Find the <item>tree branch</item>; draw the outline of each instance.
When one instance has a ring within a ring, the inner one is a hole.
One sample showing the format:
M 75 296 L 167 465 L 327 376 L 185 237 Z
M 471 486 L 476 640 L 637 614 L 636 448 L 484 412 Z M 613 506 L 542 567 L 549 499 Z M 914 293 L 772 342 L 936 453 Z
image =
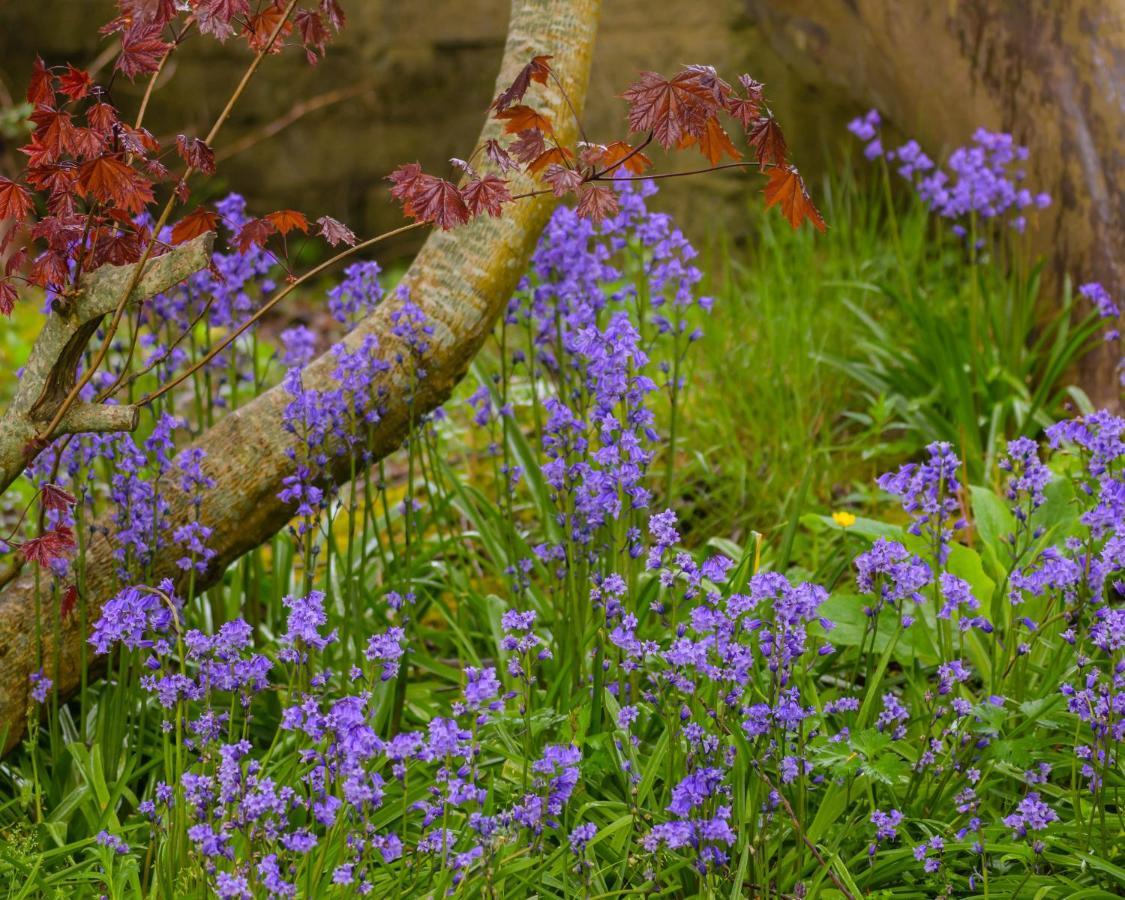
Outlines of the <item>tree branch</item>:
M 148 261 L 136 279 L 137 265 L 103 266 L 81 278 L 76 295 L 60 301 L 59 308 L 49 314 L 20 377 L 13 400 L 0 419 L 0 494 L 14 482 L 42 447 L 38 435 L 76 381 L 77 368 L 89 337 L 96 331 L 105 315 L 113 311 L 129 284 L 137 279 L 127 303 L 132 305 L 170 289 L 209 265 L 214 234 L 205 234 Z M 61 420 L 57 434 L 130 430 L 137 424 L 135 408 L 97 404 L 75 404 Z

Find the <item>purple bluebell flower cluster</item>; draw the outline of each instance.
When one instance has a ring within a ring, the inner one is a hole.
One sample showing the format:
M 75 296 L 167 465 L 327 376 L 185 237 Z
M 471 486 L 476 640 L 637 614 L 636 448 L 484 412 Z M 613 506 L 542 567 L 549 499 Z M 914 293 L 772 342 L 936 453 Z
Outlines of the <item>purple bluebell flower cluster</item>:
M 922 150 L 916 141 L 910 140 L 894 149 L 885 148 L 880 131 L 882 120 L 877 110 L 873 109 L 849 123 L 848 130 L 864 144 L 864 155 L 868 160 L 883 159 L 916 188 L 919 197 L 937 214 L 954 222 L 953 231 L 962 236 L 967 234 L 966 222 L 971 218 L 1004 220 L 1019 233 L 1027 228 L 1027 212 L 1047 208 L 1051 203 L 1051 196 L 1044 192 L 1034 192 L 1024 185 L 1029 149 L 1016 143 L 1012 135 L 977 128 L 969 144 L 957 148 L 949 155 L 944 168 L 937 166 Z

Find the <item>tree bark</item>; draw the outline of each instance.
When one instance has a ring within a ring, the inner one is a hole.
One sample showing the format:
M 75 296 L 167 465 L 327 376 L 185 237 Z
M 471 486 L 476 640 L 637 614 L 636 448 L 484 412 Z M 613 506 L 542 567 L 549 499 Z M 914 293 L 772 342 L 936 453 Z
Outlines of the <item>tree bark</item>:
M 106 316 L 114 311 L 133 278 L 138 264 L 122 266 L 105 265 L 81 278 L 76 294 L 48 315 L 19 380 L 12 402 L 0 419 L 0 495 L 17 479 L 41 448 L 36 436 L 45 428 L 76 381 L 76 368 L 92 334 Z M 170 289 L 208 265 L 214 234 L 205 234 L 148 261 L 127 302 L 130 306 Z M 70 408 L 55 431 L 56 436 L 88 432 L 132 431 L 137 425 L 138 409 L 130 406 L 78 403 Z
M 768 35 L 771 44 L 808 82 L 836 84 L 859 102 L 879 108 L 903 132 L 937 153 L 967 141 L 978 126 L 1008 131 L 1029 148 L 1028 183 L 1051 190 L 1054 202 L 1032 237 L 1034 249 L 1052 261 L 1056 287 L 1067 273 L 1077 281 L 1099 280 L 1122 302 L 1125 210 L 1121 185 L 1125 122 L 1125 0 L 952 0 L 940 3 L 894 0 L 746 0 L 747 10 Z M 1084 380 L 1095 402 L 1115 405 L 1119 394 L 1115 371 L 1120 348 L 1105 347 L 1090 358 Z
M 555 202 L 549 194 L 509 204 L 501 218 L 483 218 L 449 232 L 432 232 L 403 280 L 434 331 L 423 361 L 427 377 L 412 390 L 406 367 L 394 365 L 371 385 L 373 395 L 383 397 L 384 414 L 370 435 L 376 460 L 398 448 L 418 417 L 444 403 L 492 329 L 524 271 Z M 295 467 L 285 452 L 294 438 L 282 429 L 282 413 L 291 398 L 279 385 L 221 420 L 194 444 L 207 452 L 203 470 L 216 483 L 202 505 L 202 523 L 214 530 L 209 544 L 218 554 L 196 586 L 202 588 L 220 578 L 228 564 L 285 526 L 294 510 L 276 497 L 284 479 Z M 47 637 L 40 662 L 34 637 L 35 584 L 29 572 L 0 592 L 0 730 L 7 729 L 5 752 L 20 740 L 28 702 L 29 676 L 42 665 L 64 698 L 78 687 L 81 633 L 74 615 L 64 625 L 60 646 Z M 497 85 L 502 90 L 534 54 L 552 54 L 554 70 L 579 112 L 584 103 L 600 0 L 513 0 L 508 35 Z M 111 542 L 95 528 L 86 552 L 86 602 L 93 618 L 103 602 L 121 588 L 114 574 Z M 391 333 L 391 317 L 400 301 L 390 297 L 348 335 L 345 342 L 352 351 L 366 335 L 377 335 L 383 358 L 392 363 L 400 353 L 409 359 L 410 349 Z M 574 142 L 577 126 L 563 94 L 551 83 L 536 88 L 563 144 Z M 328 353 L 307 366 L 302 376 L 307 389 L 332 388 L 333 356 Z M 189 498 L 173 486 L 166 487 L 171 530 L 195 516 Z M 155 579 L 178 576 L 174 553 L 165 553 L 156 563 Z M 346 456 L 330 475 L 338 484 L 348 478 Z M 489 120 L 479 140 L 498 136 L 499 124 Z M 529 180 L 513 185 L 513 194 L 536 187 Z

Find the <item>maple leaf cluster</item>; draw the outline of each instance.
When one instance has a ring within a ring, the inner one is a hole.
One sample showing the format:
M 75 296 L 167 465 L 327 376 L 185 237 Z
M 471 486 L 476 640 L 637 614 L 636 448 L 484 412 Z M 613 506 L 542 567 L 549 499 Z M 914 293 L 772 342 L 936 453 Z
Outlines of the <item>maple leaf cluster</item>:
M 128 124 L 114 105 L 108 88 L 95 82 L 89 73 L 70 65 L 50 68 L 37 58 L 27 92 L 33 130 L 30 142 L 20 150 L 28 158 L 25 170 L 14 178 L 0 176 L 0 258 L 6 258 L 0 276 L 0 313 L 10 315 L 18 296 L 18 279 L 60 294 L 83 273 L 107 264 L 125 265 L 164 252 L 168 247 L 155 241 L 143 215 L 155 202 L 155 187 L 169 180 L 179 203 L 188 202 L 190 175 L 215 172 L 215 154 L 203 139 L 181 135 L 167 151 L 147 129 Z M 247 0 L 118 0 L 118 15 L 101 31 L 120 36 L 121 48 L 114 69 L 129 78 L 155 74 L 171 51 L 194 29 L 223 41 L 237 33 L 253 51 L 279 52 L 289 43 L 300 43 L 312 63 L 322 55 L 330 36 L 344 26 L 344 15 L 337 0 L 311 0 L 307 8 L 280 0 L 251 3 Z M 270 235 L 310 229 L 303 215 L 286 209 L 256 221 L 238 240 L 240 246 L 264 242 Z M 216 228 L 218 215 L 202 206 L 175 224 L 171 242 L 179 243 Z M 356 242 L 353 234 L 334 219 L 318 219 L 319 231 L 332 245 Z M 169 155 L 173 150 L 185 167 L 178 176 L 171 176 Z
M 537 179 L 558 197 L 575 196 L 578 215 L 597 221 L 616 215 L 620 204 L 611 183 L 618 177 L 644 177 L 653 162 L 643 151 L 653 140 L 667 151 L 696 147 L 715 169 L 727 158 L 742 166 L 755 165 L 770 176 L 765 190 L 766 208 L 777 204 L 795 229 L 807 219 L 822 232 L 826 227 L 796 167 L 789 162 L 788 149 L 780 126 L 766 104 L 762 84 L 742 74 L 735 89 L 709 66 L 686 65 L 671 79 L 647 71 L 621 95 L 628 103 L 629 131 L 646 135 L 638 144 L 616 139 L 603 145 L 582 141 L 573 149 L 560 144 L 552 120 L 523 101 L 533 83 L 545 84 L 553 77 L 548 56 L 536 56 L 519 72 L 512 84 L 497 96 L 491 107 L 494 117 L 504 123 L 502 137 L 487 140 L 470 161 L 451 160 L 465 175 L 460 184 L 425 173 L 417 162 L 402 165 L 390 175 L 391 193 L 409 217 L 448 230 L 483 214 L 500 215 L 502 204 L 514 200 L 507 174 L 519 170 Z M 754 163 L 746 162 L 724 126 L 724 118 L 738 123 L 753 151 Z M 480 155 L 497 171 L 481 174 L 471 163 Z
M 307 6 L 299 6 L 290 13 L 287 0 L 270 0 L 263 2 L 245 0 L 117 0 L 119 15 L 102 28 L 102 34 L 120 34 L 121 51 L 115 63 L 115 69 L 131 79 L 156 72 L 167 53 L 193 28 L 222 42 L 235 36 L 244 41 L 253 52 L 280 53 L 289 42 L 300 42 L 310 63 L 315 64 L 323 54 L 332 36 L 344 26 L 346 18 L 338 0 L 315 0 Z
M 15 276 L 19 271 L 32 284 L 61 292 L 76 269 L 89 270 L 106 263 L 121 264 L 138 260 L 149 233 L 134 221 L 154 200 L 153 185 L 169 173 L 159 158 L 160 145 L 148 130 L 127 125 L 89 74 L 72 66 L 50 70 L 37 58 L 27 93 L 34 128 L 30 142 L 21 149 L 28 162 L 19 180 L 0 176 L 0 245 L 0 253 L 19 236 L 27 238 L 18 251 L 8 256 L 0 282 L 0 313 L 9 314 L 16 299 Z M 46 214 L 33 220 L 38 205 Z

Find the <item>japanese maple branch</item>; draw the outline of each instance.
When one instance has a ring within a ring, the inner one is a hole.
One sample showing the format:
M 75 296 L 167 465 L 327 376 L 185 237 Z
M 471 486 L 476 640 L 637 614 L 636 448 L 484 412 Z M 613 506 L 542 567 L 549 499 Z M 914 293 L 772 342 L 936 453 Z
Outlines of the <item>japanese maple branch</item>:
M 176 191 L 173 191 L 152 231 L 152 237 L 147 244 L 128 285 L 118 302 L 102 343 L 92 362 L 76 380 L 45 428 L 38 436 L 41 442 L 48 442 L 78 397 L 81 391 L 89 382 L 106 358 L 130 297 L 157 242 L 159 233 L 166 224 L 177 201 Z M 297 4 L 299 0 L 290 0 L 283 15 L 279 20 L 261 50 L 257 53 L 204 140 L 210 146 L 266 55 L 270 51 Z M 189 164 L 181 178 L 181 183 L 185 182 L 196 170 Z

